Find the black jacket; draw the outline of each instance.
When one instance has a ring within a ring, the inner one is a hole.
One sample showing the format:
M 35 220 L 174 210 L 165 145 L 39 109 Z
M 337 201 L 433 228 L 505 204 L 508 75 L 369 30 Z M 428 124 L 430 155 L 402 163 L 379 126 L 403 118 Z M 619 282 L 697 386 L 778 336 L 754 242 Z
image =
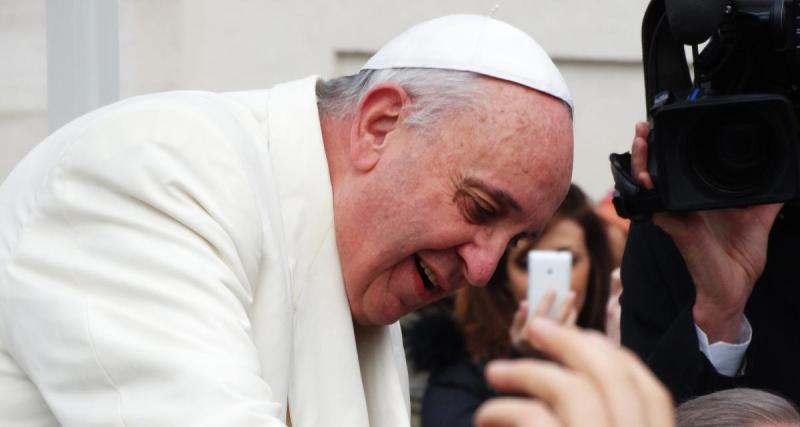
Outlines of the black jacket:
M 414 322 L 405 334 L 410 361 L 414 370 L 430 372 L 428 382 L 422 401 L 421 416 L 421 427 L 471 427 L 474 414 L 483 402 L 498 395 L 489 387 L 484 377 L 485 365 L 472 363 L 466 352 L 463 342 L 463 337 L 459 327 L 452 319 L 446 306 L 436 306 L 422 311 L 418 320 Z
M 692 313 L 695 295 L 693 283 L 682 258 L 669 236 L 651 223 L 634 224 L 631 228 L 622 267 L 623 293 L 621 297 L 622 315 L 622 343 L 637 353 L 672 392 L 676 402 L 718 390 L 741 386 L 772 390 L 800 404 L 800 282 L 798 272 L 800 264 L 800 209 L 786 206 L 771 230 L 765 271 L 755 287 L 744 311 L 753 328 L 752 340 L 746 355 L 744 375 L 731 378 L 719 374 L 704 355 L 699 351 Z

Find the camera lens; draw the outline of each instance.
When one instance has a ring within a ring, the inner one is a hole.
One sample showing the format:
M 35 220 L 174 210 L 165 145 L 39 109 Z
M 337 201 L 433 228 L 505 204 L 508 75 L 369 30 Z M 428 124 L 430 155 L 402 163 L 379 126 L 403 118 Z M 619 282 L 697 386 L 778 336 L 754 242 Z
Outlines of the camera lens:
M 790 15 L 787 13 L 784 0 L 736 0 L 735 5 L 737 17 L 737 24 L 742 28 L 751 32 L 751 34 L 757 34 L 765 36 L 767 41 L 775 47 L 784 47 L 786 43 L 786 28 L 790 23 Z
M 699 121 L 699 127 L 694 133 L 695 140 L 689 146 L 690 152 L 688 157 L 697 177 L 706 189 L 716 194 L 723 194 L 735 197 L 752 194 L 764 190 L 772 181 L 773 176 L 781 163 L 778 158 L 772 129 L 767 122 L 751 111 L 750 114 L 710 115 Z
M 790 100 L 780 95 L 762 94 L 745 94 L 732 96 L 711 96 L 696 101 L 678 102 L 658 108 L 653 112 L 648 154 L 648 166 L 657 188 L 663 210 L 679 212 L 746 206 L 790 200 L 798 198 L 800 177 L 798 150 L 800 143 L 794 110 Z

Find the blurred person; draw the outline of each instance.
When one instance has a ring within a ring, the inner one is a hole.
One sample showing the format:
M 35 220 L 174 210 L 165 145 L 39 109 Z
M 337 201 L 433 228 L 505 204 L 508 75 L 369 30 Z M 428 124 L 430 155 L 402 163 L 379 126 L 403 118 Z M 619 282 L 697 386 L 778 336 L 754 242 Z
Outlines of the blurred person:
M 622 268 L 622 343 L 640 355 L 679 401 L 736 386 L 775 390 L 795 402 L 800 402 L 800 366 L 796 361 L 800 346 L 800 336 L 796 333 L 800 287 L 795 285 L 797 244 L 800 240 L 800 205 L 789 203 L 681 213 L 656 212 L 651 221 L 632 224 Z M 652 189 L 654 185 L 647 169 L 647 141 L 650 125 L 640 122 L 636 125 L 632 151 L 632 174 L 643 188 Z
M 486 369 L 487 379 L 493 388 L 510 396 L 491 399 L 480 407 L 475 418 L 475 427 L 625 427 L 674 427 L 673 403 L 667 390 L 635 355 L 628 350 L 616 345 L 596 331 L 587 331 L 559 324 L 542 317 L 536 317 L 526 326 L 525 335 L 532 345 L 548 357 L 549 361 L 530 359 L 492 361 Z
M 618 268 L 621 265 L 630 224 L 630 220 L 620 217 L 617 213 L 613 204 L 613 191 L 606 194 L 597 204 L 595 210 L 600 217 L 604 220 L 607 226 L 612 253 L 614 254 L 614 268 Z
M 407 373 L 396 319 L 466 286 L 484 286 L 510 240 L 539 233 L 568 191 L 572 160 L 572 105 L 564 80 L 542 49 L 525 33 L 489 17 L 457 15 L 431 20 L 408 30 L 379 50 L 357 75 L 325 81 L 312 77 L 261 91 L 233 93 L 177 92 L 132 98 L 90 113 L 54 133 L 22 160 L 0 189 L 0 426 L 210 425 L 242 426 L 409 426 Z
M 621 307 L 619 301 L 623 289 L 620 270 L 630 225 L 630 220 L 620 217 L 613 206 L 613 191 L 611 191 L 596 205 L 595 210 L 600 217 L 605 221 L 611 249 L 613 256 L 613 267 L 611 275 L 610 293 L 606 309 L 607 321 L 607 335 L 618 344 L 621 340 L 620 326 L 621 318 Z
M 557 310 L 556 319 L 561 323 L 574 324 L 599 331 L 605 331 L 606 314 L 605 310 L 608 297 L 611 262 L 604 225 L 594 212 L 585 194 L 573 183 L 564 200 L 539 238 L 510 245 L 488 285 L 483 288 L 466 288 L 457 293 L 452 308 L 452 314 L 445 306 L 428 310 L 413 327 L 409 335 L 411 358 L 415 367 L 430 371 L 429 381 L 422 402 L 422 426 L 469 426 L 479 405 L 496 394 L 486 382 L 483 375 L 486 364 L 491 359 L 533 354 L 523 333 L 528 311 L 525 299 L 527 295 L 527 252 L 532 249 L 569 251 L 573 258 L 571 282 L 571 294 Z M 534 311 L 540 315 L 547 312 L 552 304 L 555 294 L 550 293 Z
M 793 404 L 780 396 L 760 390 L 744 388 L 734 388 L 713 393 L 686 401 L 676 409 L 677 427 L 800 427 L 800 415 Z
M 531 250 L 569 251 L 572 257 L 571 290 L 574 294 L 574 305 L 577 309 L 577 324 L 582 327 L 602 331 L 606 330 L 606 306 L 610 293 L 610 283 L 614 266 L 613 255 L 604 222 L 594 211 L 590 201 L 584 192 L 576 185 L 572 184 L 564 200 L 540 237 L 535 240 L 523 241 L 510 247 L 504 265 L 505 271 L 499 269 L 497 274 L 506 276 L 512 292 L 517 302 L 522 302 L 517 310 L 512 326 L 512 336 L 522 329 L 528 313 L 526 299 L 528 287 L 527 254 Z M 544 310 L 541 306 L 536 311 Z

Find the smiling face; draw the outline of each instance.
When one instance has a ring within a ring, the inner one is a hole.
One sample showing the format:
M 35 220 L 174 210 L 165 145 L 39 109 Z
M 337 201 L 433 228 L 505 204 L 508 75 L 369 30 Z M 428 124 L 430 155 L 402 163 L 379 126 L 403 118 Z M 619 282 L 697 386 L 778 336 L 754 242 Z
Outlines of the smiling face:
M 402 89 L 390 85 L 370 91 L 359 106 L 352 128 L 349 155 L 353 172 L 334 182 L 335 224 L 347 295 L 354 318 L 360 324 L 389 324 L 409 312 L 443 297 L 466 285 L 482 286 L 488 281 L 509 241 L 521 235 L 539 232 L 561 201 L 569 186 L 572 160 L 572 127 L 567 107 L 556 99 L 517 85 L 496 80 L 481 79 L 487 97 L 477 109 L 443 117 L 435 132 L 423 132 L 404 124 L 409 101 Z

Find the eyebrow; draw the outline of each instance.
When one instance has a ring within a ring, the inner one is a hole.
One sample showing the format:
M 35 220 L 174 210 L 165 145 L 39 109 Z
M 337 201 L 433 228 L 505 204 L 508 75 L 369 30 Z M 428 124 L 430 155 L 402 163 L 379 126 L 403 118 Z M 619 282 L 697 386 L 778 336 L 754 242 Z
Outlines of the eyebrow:
M 509 193 L 494 187 L 477 178 L 469 177 L 463 179 L 463 185 L 470 187 L 475 188 L 485 193 L 493 198 L 504 207 L 512 210 L 516 212 L 522 212 L 520 205 Z
M 496 200 L 501 205 L 501 209 L 509 209 L 519 213 L 522 212 L 521 206 L 516 200 L 515 198 L 505 191 L 496 188 L 488 184 L 484 181 L 480 179 L 472 177 L 464 177 L 462 183 L 462 185 L 473 188 L 485 193 Z M 520 233 L 513 238 L 512 240 L 524 239 L 533 241 L 539 237 L 539 230 L 534 231 L 528 231 Z

